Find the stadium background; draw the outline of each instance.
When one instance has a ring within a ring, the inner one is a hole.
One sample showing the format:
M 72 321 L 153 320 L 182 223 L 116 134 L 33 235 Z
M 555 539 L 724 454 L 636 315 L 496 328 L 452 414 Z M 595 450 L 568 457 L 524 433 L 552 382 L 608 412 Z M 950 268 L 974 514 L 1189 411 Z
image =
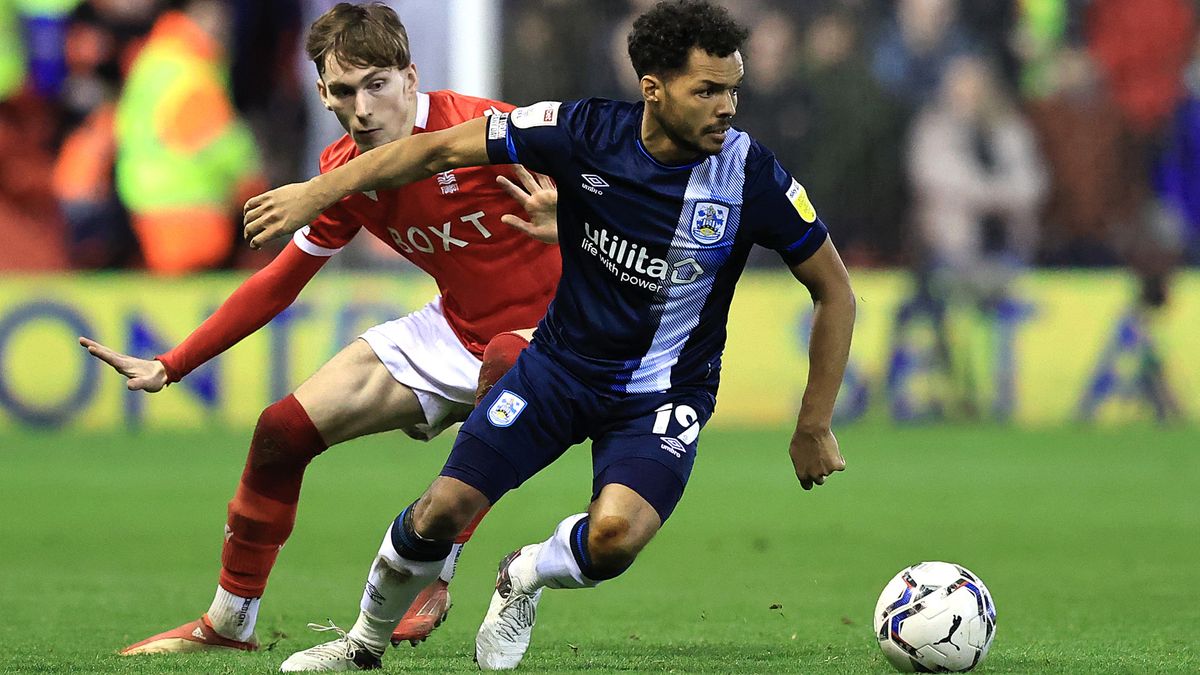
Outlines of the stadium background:
M 615 663 L 638 636 L 547 636 L 601 644 L 595 667 L 641 670 L 879 670 L 881 662 L 860 632 L 878 587 L 899 567 L 923 558 L 956 558 L 984 576 L 997 596 L 1001 618 L 997 670 L 1190 671 L 1198 659 L 1184 631 L 1200 617 L 1189 572 L 1198 534 L 1200 369 L 1200 56 L 1195 3 L 1184 0 L 903 0 L 749 0 L 725 3 L 754 28 L 737 123 L 765 142 L 804 183 L 852 270 L 860 314 L 837 425 L 851 469 L 825 489 L 825 503 L 796 498 L 782 454 L 804 380 L 808 297 L 771 253 L 755 257 L 734 301 L 720 403 L 706 442 L 711 458 L 681 509 L 675 537 L 664 539 L 628 590 L 693 613 L 637 628 L 647 660 Z M 0 348 L 0 494 L 5 494 L 3 594 L 23 607 L 2 633 L 16 651 L 5 670 L 71 670 L 19 628 L 32 622 L 50 632 L 99 598 L 120 608 L 99 638 L 62 653 L 88 659 L 184 617 L 205 600 L 215 562 L 213 531 L 240 470 L 247 435 L 261 408 L 290 390 L 363 328 L 422 305 L 434 291 L 429 279 L 362 237 L 329 264 L 293 307 L 257 334 L 161 395 L 136 395 L 74 343 L 82 333 L 127 353 L 152 356 L 179 341 L 275 250 L 253 254 L 235 241 L 209 269 L 167 274 L 149 262 L 112 165 L 119 147 L 110 119 L 132 60 L 167 3 L 147 0 L 0 0 Z M 424 90 L 450 88 L 514 102 L 635 94 L 620 40 L 646 2 L 630 0 L 392 1 L 408 27 Z M 413 494 L 438 466 L 449 440 L 422 449 L 395 434 L 363 441 L 310 480 L 293 554 L 273 583 L 281 608 L 263 620 L 291 631 L 356 597 L 363 564 L 394 504 L 353 504 L 358 494 Z M 311 176 L 320 149 L 341 132 L 313 95 L 313 69 L 298 50 L 305 26 L 331 1 L 239 0 L 226 3 L 230 124 L 244 125 L 254 143 L 238 157 L 264 185 Z M 542 536 L 558 512 L 576 505 L 586 469 L 577 455 L 495 516 L 496 539 L 465 559 L 459 623 L 447 626 L 447 643 L 466 640 L 482 611 L 491 561 L 515 542 Z M 714 531 L 755 570 L 740 588 L 763 610 L 747 620 L 733 599 L 716 611 L 686 581 L 654 584 L 675 556 L 702 557 Z M 965 71 L 993 122 L 1035 142 L 998 163 L 984 140 L 955 147 L 943 113 L 957 101 L 948 82 Z M 950 191 L 979 201 L 960 222 L 940 222 L 947 191 L 920 171 L 930 156 L 937 166 L 981 166 L 974 183 Z M 569 616 L 581 624 L 624 619 L 619 605 L 588 599 Z M 73 533 L 85 550 L 86 572 L 64 562 L 53 542 Z M 61 607 L 35 613 L 37 593 L 59 593 L 62 577 L 79 580 Z M 896 483 L 935 491 L 899 509 L 881 496 L 896 494 Z M 462 644 L 430 647 L 448 669 L 462 667 Z M 357 554 L 334 556 L 314 546 L 320 536 L 336 536 Z M 947 522 L 953 531 L 912 538 L 893 531 L 897 518 L 917 532 Z M 151 613 L 136 600 L 137 583 L 166 599 Z M 947 252 L 955 227 L 977 232 L 972 244 Z M 357 481 L 358 458 L 388 468 Z M 108 543 L 132 532 L 138 544 L 119 554 Z M 531 661 L 533 668 L 576 668 L 569 659 Z M 236 188 L 230 175 L 229 231 L 236 231 Z M 831 634 L 818 650 L 795 637 Z M 789 619 L 767 604 L 805 608 Z M 197 661 L 183 669 L 215 669 L 219 661 Z M 322 513 L 352 512 L 351 525 Z M 798 585 L 781 569 L 803 567 Z M 749 648 L 728 636 L 749 630 Z M 939 495 L 938 476 L 957 482 Z M 1116 577 L 1128 591 L 1103 590 Z M 526 515 L 549 503 L 555 513 Z M 993 206 L 1002 192 L 1012 209 Z

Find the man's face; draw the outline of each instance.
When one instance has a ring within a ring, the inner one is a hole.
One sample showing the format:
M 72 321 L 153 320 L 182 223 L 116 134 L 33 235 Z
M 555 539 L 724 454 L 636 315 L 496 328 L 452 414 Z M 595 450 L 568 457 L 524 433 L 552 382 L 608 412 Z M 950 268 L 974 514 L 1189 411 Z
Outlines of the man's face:
M 341 63 L 334 55 L 327 55 L 323 77 L 316 83 L 323 102 L 335 115 L 361 151 L 365 151 L 411 135 L 415 111 L 417 80 L 415 66 L 411 64 L 407 68 L 388 67 L 359 67 Z
M 720 153 L 738 103 L 738 90 L 744 75 L 742 56 L 736 51 L 725 57 L 717 57 L 695 46 L 690 52 L 687 64 L 681 72 L 673 74 L 664 81 L 658 103 L 652 106 L 660 124 L 668 136 L 678 147 L 709 155 Z

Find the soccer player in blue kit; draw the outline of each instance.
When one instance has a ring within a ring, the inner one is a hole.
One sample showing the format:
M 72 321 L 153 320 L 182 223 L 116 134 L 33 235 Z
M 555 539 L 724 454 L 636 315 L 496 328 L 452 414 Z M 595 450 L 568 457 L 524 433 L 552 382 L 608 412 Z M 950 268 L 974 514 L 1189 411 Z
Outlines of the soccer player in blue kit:
M 335 201 L 355 192 L 391 188 L 455 168 L 491 163 L 519 163 L 555 178 L 558 188 L 558 233 L 564 269 L 557 293 L 530 346 L 465 422 L 439 478 L 391 523 L 369 572 L 357 622 L 337 639 L 294 654 L 281 665 L 284 671 L 367 669 L 377 666 L 394 627 L 416 594 L 438 573 L 457 533 L 480 511 L 554 461 L 571 446 L 591 438 L 594 474 L 592 500 L 587 512 L 566 517 L 546 541 L 522 547 L 502 561 L 491 605 L 476 638 L 476 660 L 484 670 L 516 668 L 527 649 L 542 588 L 589 588 L 623 573 L 666 521 L 681 497 L 695 461 L 700 431 L 713 412 L 730 301 L 752 244 L 776 249 L 815 301 L 808 380 L 789 450 L 796 475 L 806 491 L 846 466 L 831 430 L 832 413 L 850 345 L 856 304 L 845 268 L 802 187 L 763 146 L 732 126 L 744 69 L 739 48 L 749 34 L 723 9 L 705 0 L 673 0 L 657 4 L 634 23 L 628 49 L 641 83 L 641 103 L 591 99 L 564 103 L 544 102 L 385 145 L 315 179 L 262 194 L 246 203 L 246 234 L 253 245 L 298 229 Z

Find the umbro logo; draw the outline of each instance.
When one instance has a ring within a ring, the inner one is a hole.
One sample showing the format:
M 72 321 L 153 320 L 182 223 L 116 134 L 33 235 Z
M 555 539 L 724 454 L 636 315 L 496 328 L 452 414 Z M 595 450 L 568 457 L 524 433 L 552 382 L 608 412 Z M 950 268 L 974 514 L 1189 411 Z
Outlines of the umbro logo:
M 381 593 L 375 585 L 368 581 L 366 582 L 364 591 L 371 601 L 378 604 L 383 604 L 386 600 L 385 596 Z
M 581 178 L 586 182 L 581 184 L 582 188 L 600 196 L 604 193 L 598 188 L 605 188 L 610 187 L 610 184 L 600 176 L 593 174 L 581 174 Z
M 668 452 L 678 458 L 687 452 L 686 446 L 679 439 L 674 437 L 665 436 L 660 438 L 661 444 L 659 448 Z

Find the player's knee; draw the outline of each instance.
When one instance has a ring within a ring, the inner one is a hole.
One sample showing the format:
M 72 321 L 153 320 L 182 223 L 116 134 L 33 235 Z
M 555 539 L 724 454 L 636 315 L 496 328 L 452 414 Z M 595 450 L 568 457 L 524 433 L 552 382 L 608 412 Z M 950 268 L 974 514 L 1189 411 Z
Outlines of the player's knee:
M 588 551 L 594 578 L 612 578 L 622 573 L 631 565 L 646 543 L 633 534 L 630 520 L 619 516 L 605 516 L 591 521 L 588 528 Z
M 476 401 L 477 405 L 500 378 L 512 368 L 520 354 L 529 344 L 527 339 L 514 333 L 508 332 L 495 336 L 487 345 L 482 356 L 482 362 L 476 394 Z
M 461 483 L 448 484 L 445 480 L 436 482 L 421 498 L 414 507 L 413 522 L 415 530 L 423 538 L 440 541 L 452 540 L 470 525 L 479 511 L 487 506 L 487 499 L 477 490 Z
M 284 466 L 305 465 L 326 448 L 316 435 L 316 431 L 303 408 L 291 395 L 265 408 L 258 419 L 251 444 L 248 467 L 256 472 Z

